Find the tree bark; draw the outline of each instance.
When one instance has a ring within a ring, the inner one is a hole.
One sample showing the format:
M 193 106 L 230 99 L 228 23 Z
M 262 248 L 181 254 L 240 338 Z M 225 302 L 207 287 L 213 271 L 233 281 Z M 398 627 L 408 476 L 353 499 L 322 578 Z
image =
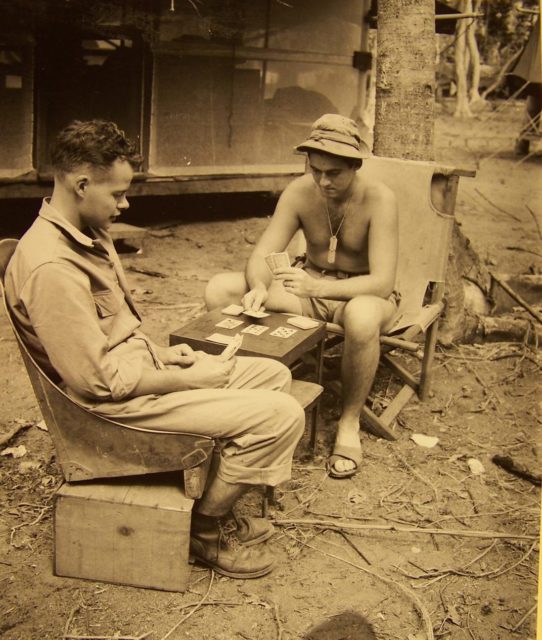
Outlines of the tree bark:
M 378 4 L 376 103 L 375 112 L 374 155 L 419 160 L 432 160 L 434 156 L 434 114 L 435 72 L 434 65 L 435 13 L 433 0 L 387 0 Z
M 479 92 L 480 76 L 480 56 L 475 34 L 476 33 L 477 19 L 473 19 L 468 23 L 467 30 L 467 45 L 470 56 L 471 76 L 471 83 L 469 91 L 470 104 L 482 100 Z M 472 0 L 467 0 L 467 11 L 478 13 L 480 10 L 480 0 L 477 0 L 473 6 Z
M 467 27 L 464 20 L 457 20 L 455 34 L 455 65 L 457 92 L 456 97 L 456 108 L 454 113 L 454 117 L 472 117 L 473 115 L 470 110 L 468 98 L 468 87 L 467 78 L 468 62 L 467 58 L 468 54 L 467 43 Z M 461 2 L 460 9 L 463 13 L 466 9 L 467 2 Z

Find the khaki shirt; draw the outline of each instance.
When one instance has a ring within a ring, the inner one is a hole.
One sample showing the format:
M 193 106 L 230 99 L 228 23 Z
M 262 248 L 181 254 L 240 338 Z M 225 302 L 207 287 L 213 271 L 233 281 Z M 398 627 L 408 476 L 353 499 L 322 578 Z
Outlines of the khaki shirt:
M 160 368 L 148 340 L 138 329 L 141 321 L 133 303 L 119 258 L 110 237 L 105 231 L 92 229 L 93 239 L 77 229 L 45 200 L 38 217 L 20 241 L 6 273 L 5 283 L 7 300 L 23 340 L 33 356 L 48 375 L 57 381 L 61 380 L 75 396 L 101 401 L 115 401 L 127 398 L 134 389 L 150 359 Z

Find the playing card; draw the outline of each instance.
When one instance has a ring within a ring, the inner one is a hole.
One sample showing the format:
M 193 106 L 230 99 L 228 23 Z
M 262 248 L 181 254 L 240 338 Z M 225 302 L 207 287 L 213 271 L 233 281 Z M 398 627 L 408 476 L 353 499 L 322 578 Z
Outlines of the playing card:
M 292 335 L 298 330 L 283 326 L 280 326 L 269 334 L 271 336 L 282 338 L 288 338 Z
M 233 318 L 226 318 L 216 324 L 215 326 L 221 328 L 228 329 L 232 329 L 238 327 L 238 326 L 243 324 L 243 320 L 237 320 Z
M 273 271 L 279 268 L 287 268 L 291 266 L 289 256 L 287 252 L 274 252 L 265 256 L 265 260 L 270 270 Z
M 262 325 L 260 325 L 252 324 L 248 326 L 241 330 L 241 333 L 246 333 L 256 335 L 260 335 L 269 329 L 269 327 Z
M 235 304 L 231 304 L 220 311 L 224 314 L 235 316 L 236 316 L 240 315 L 243 311 L 243 307 L 240 305 Z
M 288 318 L 287 323 L 299 328 L 304 329 L 309 329 L 316 328 L 319 324 L 317 321 L 307 317 L 301 316 L 295 316 Z
M 233 338 L 231 342 L 228 344 L 220 355 L 220 359 L 225 362 L 226 361 L 233 357 L 240 347 L 244 337 L 240 334 L 236 334 Z
M 225 345 L 229 345 L 233 340 L 236 336 L 231 336 L 219 333 L 214 333 L 206 337 L 206 340 L 217 343 Z
M 244 310 L 242 313 L 247 316 L 260 319 L 261 318 L 268 317 L 270 314 L 263 311 L 248 310 Z

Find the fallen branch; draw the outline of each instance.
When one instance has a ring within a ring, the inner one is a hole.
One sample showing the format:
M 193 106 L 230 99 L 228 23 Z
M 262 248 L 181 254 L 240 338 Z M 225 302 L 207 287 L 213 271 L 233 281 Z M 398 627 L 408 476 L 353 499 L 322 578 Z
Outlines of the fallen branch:
M 64 635 L 62 640 L 143 640 L 151 635 L 152 631 L 148 631 L 142 635 L 136 636 L 130 636 L 108 635 Z
M 497 283 L 503 290 L 519 304 L 526 309 L 528 313 L 542 324 L 542 315 L 537 311 L 525 300 L 517 293 L 506 283 L 494 274 L 492 272 L 490 275 L 493 281 Z
M 272 519 L 275 525 L 284 527 L 295 526 L 319 527 L 337 531 L 347 530 L 366 531 L 376 530 L 383 531 L 394 531 L 404 533 L 413 533 L 435 535 L 444 535 L 466 537 L 472 537 L 490 539 L 511 539 L 538 540 L 538 536 L 534 535 L 499 532 L 492 531 L 445 529 L 423 528 L 412 526 L 397 525 L 391 524 L 363 524 L 344 522 L 339 524 L 332 521 L 313 519 L 282 519 Z
M 277 602 L 273 602 L 274 615 L 277 626 L 277 640 L 282 640 L 283 635 L 284 631 L 284 628 L 281 621 L 279 611 L 279 607 Z
M 526 480 L 537 486 L 542 486 L 542 478 L 540 474 L 531 473 L 526 467 L 516 462 L 510 456 L 494 455 L 492 458 L 492 462 L 510 473 L 516 476 Z
M 502 208 L 494 203 L 477 188 L 473 189 L 488 203 L 491 205 L 500 212 L 505 214 L 517 221 L 522 223 L 521 219 L 510 212 Z
M 166 278 L 170 276 L 161 272 L 146 269 L 130 265 L 126 269 L 133 272 L 158 278 Z
M 21 423 L 12 428 L 11 430 L 1 436 L 0 437 L 0 446 L 7 444 L 10 440 L 22 430 L 29 428 L 34 425 L 27 423 L 29 424 Z
M 542 227 L 539 219 L 534 210 L 530 208 L 526 203 L 525 206 L 533 218 L 534 221 L 538 232 L 539 237 L 542 239 Z
M 537 604 L 535 603 L 522 617 L 514 627 L 510 628 L 510 631 L 514 632 L 518 630 L 520 627 L 525 621 L 537 608 Z

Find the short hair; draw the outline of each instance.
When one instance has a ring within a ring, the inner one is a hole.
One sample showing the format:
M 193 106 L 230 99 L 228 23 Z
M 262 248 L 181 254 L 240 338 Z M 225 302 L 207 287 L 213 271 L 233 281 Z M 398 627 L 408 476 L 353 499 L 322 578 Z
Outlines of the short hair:
M 127 160 L 134 170 L 142 164 L 142 158 L 139 154 L 134 143 L 127 138 L 125 134 L 115 123 L 100 120 L 82 121 L 75 120 L 62 130 L 56 138 L 51 154 L 52 163 L 54 171 L 60 173 L 67 173 L 82 165 L 89 165 L 94 168 L 105 170 L 109 169 L 116 160 Z

